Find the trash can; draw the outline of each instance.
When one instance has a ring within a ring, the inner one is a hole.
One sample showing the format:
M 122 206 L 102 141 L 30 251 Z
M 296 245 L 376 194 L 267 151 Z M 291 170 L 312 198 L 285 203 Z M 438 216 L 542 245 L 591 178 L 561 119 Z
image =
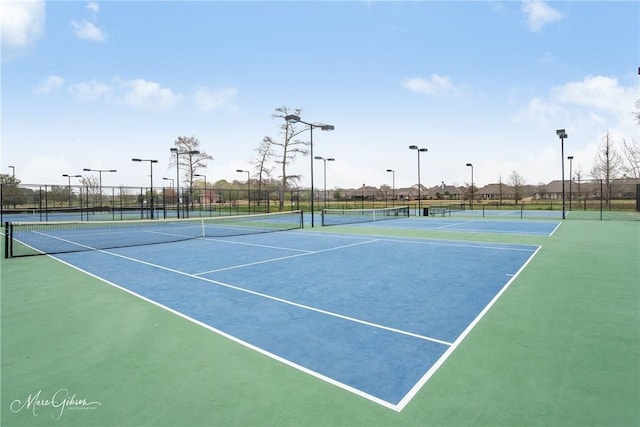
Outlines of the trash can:
M 423 208 L 423 216 L 427 216 L 428 218 L 429 214 L 429 209 L 430 208 L 427 207 Z

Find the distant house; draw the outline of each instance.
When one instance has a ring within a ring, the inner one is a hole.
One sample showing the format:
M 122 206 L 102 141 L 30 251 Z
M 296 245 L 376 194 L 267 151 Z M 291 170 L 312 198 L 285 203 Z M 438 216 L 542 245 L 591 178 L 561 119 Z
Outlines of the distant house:
M 460 200 L 462 197 L 463 191 L 461 188 L 450 185 L 446 185 L 443 181 L 441 185 L 435 186 L 427 189 L 425 198 L 432 200 Z
M 541 199 L 548 200 L 555 200 L 562 199 L 563 190 L 562 189 L 562 180 L 554 180 L 545 185 L 538 186 L 534 195 L 534 199 L 541 200 Z M 569 198 L 569 182 L 565 180 L 565 197 Z M 572 191 L 577 190 L 577 185 L 573 189 L 573 183 L 572 185 Z
M 515 192 L 513 187 L 503 183 L 496 183 L 492 184 L 489 184 L 476 190 L 474 196 L 483 200 L 493 200 L 497 201 L 506 200 L 513 200 L 515 196 Z
M 403 200 L 407 201 L 412 200 L 418 200 L 418 185 L 414 185 L 410 187 L 396 189 L 395 193 L 397 200 Z M 427 193 L 428 189 L 422 185 L 420 185 L 420 199 L 427 199 Z
M 532 198 L 538 200 L 561 200 L 563 192 L 562 184 L 562 180 L 554 180 L 545 185 L 538 185 Z M 566 199 L 577 199 L 583 197 L 587 193 L 592 192 L 594 188 L 592 182 L 581 182 L 565 180 L 564 185 L 564 193 Z
M 347 200 L 385 200 L 386 192 L 375 187 L 363 185 L 362 187 L 355 189 L 350 189 L 344 190 L 344 198 Z

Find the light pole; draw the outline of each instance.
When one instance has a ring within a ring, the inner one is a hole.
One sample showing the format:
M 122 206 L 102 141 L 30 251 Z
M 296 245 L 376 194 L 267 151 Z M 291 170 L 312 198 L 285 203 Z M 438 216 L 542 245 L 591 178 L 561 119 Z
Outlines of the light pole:
M 166 217 L 166 195 L 165 190 L 163 185 L 163 199 L 164 211 L 165 219 Z M 163 177 L 162 179 L 167 181 L 171 181 L 171 187 L 175 192 L 174 185 L 174 179 L 172 178 Z M 176 198 L 177 196 L 177 191 L 176 193 Z
M 324 170 L 323 174 L 324 182 L 324 209 L 327 209 L 327 198 L 326 177 L 326 163 L 329 161 L 335 161 L 335 158 L 326 158 L 319 156 L 315 156 L 314 159 L 317 160 L 322 160 L 324 165 Z
M 387 169 L 386 172 L 388 172 L 392 173 L 392 207 L 396 206 L 395 205 L 395 170 L 389 169 Z
M 572 161 L 574 157 L 572 156 L 568 156 L 567 159 L 569 160 L 570 164 L 570 174 L 569 197 L 569 211 L 572 211 L 572 182 L 573 178 L 572 173 Z
M 206 175 L 198 174 L 194 174 L 194 177 L 202 177 L 204 180 L 204 199 L 206 202 L 207 196 L 206 187 L 207 183 L 206 179 Z M 201 204 L 202 206 L 202 201 Z
M 79 178 L 83 176 L 81 175 L 74 175 L 64 174 L 61 176 L 69 178 L 68 179 L 68 183 L 69 201 L 69 207 L 73 206 L 72 205 L 72 199 L 71 184 L 70 182 L 71 178 Z
M 297 122 L 305 124 L 309 126 L 310 134 L 310 147 L 311 167 L 310 171 L 311 175 L 311 226 L 314 227 L 314 186 L 313 163 L 314 158 L 313 153 L 313 129 L 318 128 L 325 131 L 331 131 L 335 129 L 334 125 L 313 123 L 306 122 L 301 120 L 299 116 L 295 115 L 287 115 L 284 119 L 289 123 L 297 123 Z
M 559 129 L 555 131 L 561 141 L 561 150 L 562 172 L 562 219 L 566 219 L 565 206 L 565 191 L 564 168 L 564 139 L 569 137 L 564 129 Z
M 176 154 L 176 203 L 177 217 L 180 218 L 180 199 L 179 190 L 180 192 L 179 185 L 179 154 L 186 154 L 191 155 L 200 154 L 199 150 L 184 151 L 180 152 L 178 148 L 170 148 L 170 152 Z
M 471 193 L 470 206 L 470 210 L 473 210 L 473 206 L 474 190 L 474 183 L 473 164 L 471 163 L 467 163 L 466 165 L 467 167 L 471 167 Z
M 7 167 L 12 169 L 12 194 L 14 209 L 16 208 L 16 194 L 15 187 L 16 189 L 15 176 L 15 166 L 8 165 L 10 166 Z
M 418 183 L 418 216 L 422 214 L 420 212 L 421 208 L 421 198 L 420 167 L 420 153 L 422 152 L 426 152 L 429 150 L 426 148 L 417 148 L 419 147 L 415 145 L 411 145 L 410 144 L 409 149 L 414 150 L 416 150 L 418 157 L 417 161 Z
M 248 206 L 248 212 L 250 215 L 250 172 L 245 170 L 239 169 L 237 169 L 236 172 L 241 173 L 247 173 L 247 188 Z
M 118 171 L 114 169 L 107 170 L 105 169 L 97 169 L 83 168 L 83 171 L 95 172 L 99 172 L 99 198 L 100 210 L 102 210 L 102 172 L 105 172 L 114 173 Z
M 159 161 L 157 160 L 148 159 L 132 158 L 133 163 L 134 162 L 139 162 L 148 161 L 150 165 L 150 204 L 151 214 L 150 218 L 154 220 L 154 205 L 153 182 L 153 163 L 157 163 Z

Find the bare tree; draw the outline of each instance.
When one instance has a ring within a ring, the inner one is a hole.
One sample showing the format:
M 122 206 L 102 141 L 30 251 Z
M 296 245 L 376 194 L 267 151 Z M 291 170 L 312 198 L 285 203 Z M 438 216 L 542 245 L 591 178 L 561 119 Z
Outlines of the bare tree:
M 514 198 L 516 203 L 522 199 L 522 192 L 523 188 L 526 183 L 524 177 L 514 170 L 509 177 L 509 183 L 514 189 Z
M 633 139 L 630 142 L 624 139 L 623 138 L 622 145 L 622 151 L 624 158 L 626 162 L 623 167 L 624 172 L 630 177 L 635 178 L 640 178 L 640 144 L 637 140 Z
M 169 164 L 169 168 L 179 165 L 184 174 L 183 176 L 185 181 L 189 187 L 189 197 L 192 201 L 193 182 L 193 178 L 196 173 L 198 168 L 202 168 L 206 169 L 208 160 L 213 160 L 213 157 L 200 149 L 200 143 L 198 139 L 194 137 L 188 137 L 180 136 L 174 141 L 174 145 L 177 149 L 177 155 L 171 154 Z
M 0 174 L 0 184 L 14 185 L 15 186 L 19 185 L 21 181 L 17 178 L 16 179 L 13 175 L 7 174 Z
M 591 170 L 591 174 L 594 178 L 599 179 L 604 181 L 606 190 L 606 196 L 607 204 L 610 205 L 611 181 L 614 179 L 620 174 L 623 164 L 622 158 L 615 148 L 614 142 L 609 131 L 608 130 L 604 137 L 600 148 L 594 160 L 594 164 Z
M 272 140 L 268 137 L 264 137 L 260 146 L 256 149 L 257 155 L 253 161 L 254 169 L 258 179 L 258 194 L 261 194 L 263 183 L 263 178 L 270 178 L 274 167 L 270 167 L 268 163 L 274 155 L 273 151 Z M 258 205 L 260 202 L 260 196 L 258 199 Z
M 81 185 L 86 188 L 88 195 L 93 193 L 93 203 L 98 205 L 98 198 L 100 189 L 99 178 L 94 175 L 86 175 L 88 176 L 83 176 L 80 180 Z
M 307 129 L 298 129 L 294 123 L 287 122 L 284 118 L 289 114 L 300 115 L 301 109 L 296 109 L 291 113 L 286 106 L 275 108 L 275 112 L 272 116 L 273 119 L 282 119 L 284 123 L 280 126 L 281 130 L 281 134 L 284 134 L 284 139 L 280 141 L 267 136 L 263 139 L 263 144 L 268 143 L 271 147 L 275 146 L 280 148 L 280 153 L 276 155 L 275 163 L 281 166 L 281 186 L 280 209 L 282 211 L 284 204 L 283 196 L 290 182 L 296 182 L 300 179 L 300 175 L 287 175 L 287 166 L 292 163 L 295 158 L 299 153 L 305 156 L 309 153 L 306 147 L 309 143 L 295 139 L 299 134 Z

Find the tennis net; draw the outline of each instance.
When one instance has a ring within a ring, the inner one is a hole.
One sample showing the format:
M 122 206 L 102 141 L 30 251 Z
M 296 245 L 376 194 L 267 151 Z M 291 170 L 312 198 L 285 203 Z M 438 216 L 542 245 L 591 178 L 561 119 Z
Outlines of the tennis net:
M 404 206 L 400 207 L 367 209 L 322 209 L 322 225 L 325 226 L 377 221 L 383 220 L 404 218 L 409 217 L 409 206 Z
M 35 255 L 85 251 L 173 242 L 204 237 L 222 237 L 290 230 L 304 227 L 302 210 L 263 214 L 200 218 L 194 219 L 99 221 L 84 222 L 78 221 L 38 222 L 5 222 L 5 258 Z

